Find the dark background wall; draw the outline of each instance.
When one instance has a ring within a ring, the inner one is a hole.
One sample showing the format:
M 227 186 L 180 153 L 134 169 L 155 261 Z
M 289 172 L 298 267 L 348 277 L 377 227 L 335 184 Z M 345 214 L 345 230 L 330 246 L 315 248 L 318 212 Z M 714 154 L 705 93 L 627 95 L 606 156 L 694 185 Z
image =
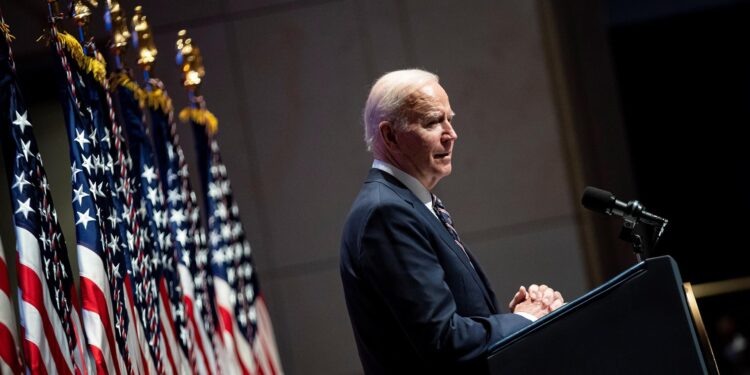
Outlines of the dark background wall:
M 178 110 L 187 103 L 173 62 L 176 31 L 186 28 L 202 51 L 207 72 L 202 91 L 219 121 L 219 140 L 254 253 L 264 293 L 268 300 L 286 373 L 341 374 L 361 373 L 338 276 L 338 245 L 341 225 L 371 161 L 362 141 L 360 113 L 371 82 L 387 70 L 419 66 L 437 73 L 450 96 L 459 135 L 453 175 L 440 182 L 437 192 L 450 209 L 461 233 L 488 273 L 502 303 L 519 285 L 545 281 L 573 299 L 635 262 L 629 248 L 616 238 L 620 222 L 583 211 L 578 204 L 584 185 L 607 187 L 625 199 L 638 198 L 651 210 L 672 220 L 659 252 L 676 257 L 687 281 L 703 282 L 748 275 L 748 268 L 738 261 L 744 224 L 741 208 L 748 204 L 742 144 L 747 114 L 743 106 L 747 97 L 746 60 L 740 55 L 746 9 L 735 1 L 551 1 L 349 0 L 179 1 L 143 1 L 159 51 L 157 75 L 164 80 Z M 14 44 L 22 87 L 31 105 L 30 113 L 68 242 L 74 242 L 67 148 L 60 109 L 53 92 L 49 53 L 34 41 L 46 26 L 44 1 L 0 1 L 6 19 L 18 39 Z M 735 306 L 745 297 L 734 294 L 705 302 L 707 317 L 718 323 Z M 0 199 L 0 234 L 10 255 L 13 241 L 7 199 Z M 182 126 L 179 133 L 191 167 L 195 171 L 190 130 Z M 106 39 L 99 17 L 91 28 L 104 48 Z M 720 207 L 723 220 L 701 220 Z M 686 210 L 682 202 L 695 202 L 699 210 Z M 122 1 L 130 16 L 136 2 Z M 0 196 L 8 197 L 7 186 L 0 183 Z M 736 233 L 719 242 L 721 233 Z M 719 329 L 710 328 L 720 342 Z M 712 200 L 700 202 L 710 191 Z

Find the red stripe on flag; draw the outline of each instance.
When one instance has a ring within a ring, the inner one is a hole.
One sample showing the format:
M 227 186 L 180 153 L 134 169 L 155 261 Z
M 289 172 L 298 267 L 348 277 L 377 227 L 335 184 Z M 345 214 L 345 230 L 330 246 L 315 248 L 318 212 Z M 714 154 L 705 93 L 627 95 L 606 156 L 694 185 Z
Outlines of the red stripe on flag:
M 202 358 L 208 372 L 210 373 L 210 363 L 206 353 L 202 338 L 199 332 L 199 327 L 197 323 L 193 309 L 193 304 L 191 299 L 185 294 L 183 297 L 183 301 L 187 312 L 187 316 L 190 323 L 193 328 L 195 343 Z
M 0 278 L 0 291 L 4 292 L 8 295 L 10 295 L 10 289 L 8 280 L 7 276 L 8 274 L 6 265 L 4 261 L 1 257 L 0 260 L 0 275 L 2 275 Z M 1 247 L 0 251 L 2 251 Z
M 276 365 L 275 360 L 269 349 L 270 349 L 268 344 L 264 338 L 264 335 L 259 333 L 256 337 L 260 345 L 262 345 L 266 356 L 265 360 L 269 367 L 271 371 L 271 375 L 277 375 Z
M 265 375 L 265 374 L 259 360 L 257 355 L 255 351 L 251 349 L 252 354 L 253 352 L 253 356 L 256 366 L 256 372 L 254 372 L 258 375 Z
M 0 324 L 0 360 L 10 367 L 13 373 L 16 374 L 20 373 L 18 363 L 18 359 L 16 351 L 16 346 L 12 335 L 9 329 L 4 324 Z
M 46 367 L 44 365 L 41 353 L 38 347 L 32 342 L 24 339 L 24 350 L 27 357 L 27 363 L 28 369 L 31 374 L 40 375 L 46 375 L 47 373 Z
M 73 307 L 73 311 L 71 314 L 71 320 L 73 320 L 74 325 L 75 339 L 77 343 L 80 343 L 78 352 L 80 361 L 79 374 L 82 368 L 84 375 L 88 375 L 88 367 L 84 352 L 81 344 L 85 342 L 82 337 L 85 333 L 83 331 L 83 327 L 80 320 L 80 314 L 81 310 L 76 291 L 75 285 L 71 284 L 69 291 L 72 300 L 71 303 Z M 72 359 L 74 363 L 76 359 Z
M 233 327 L 233 322 L 232 313 L 222 306 L 217 304 L 217 309 L 223 323 L 223 330 L 231 336 L 232 340 L 234 351 L 238 366 L 241 368 L 243 375 L 251 375 L 250 371 L 244 366 L 237 348 L 236 340 L 234 336 Z
M 170 342 L 167 337 L 167 331 L 164 326 L 164 323 L 169 324 L 170 332 L 174 332 L 174 322 L 171 315 L 170 301 L 166 287 L 165 279 L 162 276 L 159 283 L 159 294 L 162 302 L 164 302 L 161 306 L 166 316 L 168 321 L 162 323 L 162 329 L 161 331 L 169 363 L 173 370 L 173 374 L 179 374 L 179 370 L 176 365 L 173 355 L 173 350 L 170 345 Z
M 273 375 L 277 375 L 280 372 L 278 360 L 278 354 L 275 342 L 272 324 L 268 315 L 267 305 L 266 305 L 264 296 L 261 293 L 256 300 L 256 307 L 258 319 L 257 325 L 258 327 L 258 335 L 256 336 L 261 345 L 262 345 L 267 358 L 267 362 L 271 369 Z
M 113 337 L 112 324 L 109 318 L 108 309 L 104 294 L 97 284 L 92 280 L 85 277 L 80 277 L 80 285 L 82 293 L 82 305 L 83 309 L 95 312 L 101 321 L 94 324 L 100 324 L 104 327 L 104 332 L 108 345 L 113 366 L 116 374 L 120 374 L 117 358 L 117 345 Z M 108 374 L 106 362 L 102 348 L 97 346 L 96 343 L 89 342 L 88 345 L 92 350 L 97 349 L 101 356 L 94 356 L 96 361 L 97 373 L 102 374 Z
M 48 343 L 57 370 L 63 374 L 72 374 L 71 370 L 68 365 L 56 339 L 56 335 L 48 315 L 55 312 L 47 312 L 43 302 L 42 287 L 40 279 L 33 269 L 23 264 L 19 264 L 18 271 L 18 275 L 19 285 L 23 287 L 22 292 L 23 301 L 25 301 L 37 309 L 41 318 L 44 335 Z M 29 361 L 30 365 L 36 366 L 30 357 Z M 27 341 L 32 346 L 36 348 L 36 345 Z M 63 340 L 67 343 L 67 337 Z M 35 321 L 30 324 L 37 324 Z
M 93 345 L 94 344 L 89 344 L 90 352 L 95 362 L 96 374 L 107 374 L 108 372 L 106 365 L 106 361 L 105 361 L 103 352 L 98 347 Z
M 172 369 L 172 373 L 174 374 L 178 374 L 179 372 L 175 364 L 167 339 L 164 329 L 161 329 L 161 334 L 165 348 L 164 352 L 166 352 L 167 358 L 170 365 Z
M 8 327 L 0 320 L 0 358 L 15 374 L 20 373 L 16 348 L 16 343 L 11 330 L 15 330 L 16 327 Z M 4 294 L 9 302 L 10 289 L 7 277 L 7 267 L 1 253 L 0 256 L 0 293 Z M 7 313 L 12 317 L 14 313 L 12 306 L 10 305 L 0 306 L 0 309 L 7 309 L 6 313 Z M 0 254 L 3 250 L 0 243 Z
M 138 319 L 138 315 L 135 309 L 134 305 L 133 298 L 127 298 L 129 304 L 128 308 L 130 311 L 130 315 L 136 319 L 130 321 L 129 324 L 135 324 L 135 330 L 136 332 L 140 358 L 143 365 L 144 375 L 150 375 L 148 365 L 151 361 L 147 361 L 146 354 L 142 351 L 143 348 L 140 344 L 141 338 L 139 337 L 143 334 L 139 328 L 140 322 Z M 131 281 L 130 277 L 126 275 L 124 283 L 126 291 L 130 297 L 134 296 L 132 289 Z

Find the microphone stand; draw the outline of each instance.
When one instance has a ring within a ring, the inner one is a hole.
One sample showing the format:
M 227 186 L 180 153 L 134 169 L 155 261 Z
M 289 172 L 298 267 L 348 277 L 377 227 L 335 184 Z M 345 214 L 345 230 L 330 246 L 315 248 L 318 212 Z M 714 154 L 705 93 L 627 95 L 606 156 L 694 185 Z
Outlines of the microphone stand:
M 650 257 L 650 252 L 656 246 L 669 221 L 665 219 L 658 221 L 640 218 L 643 208 L 638 201 L 632 201 L 627 204 L 627 207 L 623 216 L 624 221 L 619 236 L 620 239 L 631 243 L 638 263 Z M 643 223 L 647 224 L 654 229 L 655 233 L 653 240 L 650 244 L 644 242 L 642 235 L 639 232 L 639 223 Z
M 641 262 L 643 260 L 648 258 L 648 252 L 644 249 L 643 242 L 641 235 L 637 233 L 636 229 L 638 226 L 638 219 L 629 216 L 624 218 L 624 222 L 619 235 L 619 238 L 623 240 L 631 243 L 634 252 L 636 256 L 637 262 Z

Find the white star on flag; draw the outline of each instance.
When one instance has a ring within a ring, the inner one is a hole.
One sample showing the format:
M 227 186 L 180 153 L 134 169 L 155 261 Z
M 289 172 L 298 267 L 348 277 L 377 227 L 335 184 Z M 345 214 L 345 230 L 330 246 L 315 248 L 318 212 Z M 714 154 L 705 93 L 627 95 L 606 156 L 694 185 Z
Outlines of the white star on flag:
M 86 170 L 89 175 L 91 174 L 91 169 L 96 167 L 92 164 L 91 156 L 85 156 L 81 158 L 83 158 L 82 167 Z
M 74 140 L 74 141 L 78 143 L 81 149 L 84 149 L 84 144 L 87 144 L 91 142 L 86 138 L 86 137 L 83 130 L 79 132 L 77 128 L 76 130 L 76 136 Z
M 73 164 L 71 166 L 71 173 L 73 182 L 77 182 L 77 177 L 76 177 L 78 173 L 82 172 L 82 170 L 77 168 L 75 162 L 73 162 Z
M 150 166 L 146 166 L 144 171 L 142 175 L 143 178 L 147 179 L 149 185 L 153 182 L 151 181 L 156 178 L 156 175 L 154 171 L 154 168 Z
M 22 116 L 19 112 L 15 111 L 16 116 L 16 120 L 13 121 L 13 124 L 18 125 L 20 129 L 22 134 L 24 133 L 26 125 L 27 126 L 32 127 L 31 123 L 27 120 L 27 112 L 25 111 Z
M 178 229 L 177 232 L 176 237 L 176 241 L 180 243 L 183 247 L 186 245 L 187 239 L 187 230 L 183 229 Z M 189 261 L 185 264 L 189 264 Z
M 21 200 L 17 200 L 19 207 L 15 212 L 16 214 L 21 213 L 23 214 L 25 219 L 28 219 L 28 213 L 35 211 L 30 207 L 30 198 L 29 198 L 24 202 L 19 201 Z
M 33 155 L 30 150 L 30 146 L 31 142 L 30 140 L 26 142 L 21 141 L 22 143 L 22 150 L 23 156 L 25 159 L 27 163 L 28 161 L 28 156 L 33 156 Z
M 78 219 L 74 225 L 83 224 L 85 230 L 86 228 L 87 230 L 87 224 L 90 222 L 95 220 L 89 215 L 90 209 L 86 209 L 86 211 L 84 212 L 76 212 L 77 216 L 78 214 Z
M 149 201 L 150 201 L 152 205 L 156 205 L 158 200 L 158 190 L 155 188 L 149 187 L 148 190 L 147 197 Z
M 170 221 L 176 223 L 177 225 L 181 225 L 186 219 L 186 217 L 184 214 L 183 210 L 179 209 L 181 210 L 174 210 L 170 218 Z
M 12 186 L 12 188 L 18 188 L 19 193 L 20 192 L 24 191 L 23 190 L 24 185 L 32 185 L 25 179 L 25 175 L 22 171 L 20 175 L 15 175 L 16 180 Z
M 75 197 L 73 198 L 73 202 L 77 201 L 79 206 L 82 204 L 82 199 L 89 196 L 89 194 L 83 191 L 83 186 L 81 185 L 80 184 L 79 188 L 74 190 L 74 193 Z

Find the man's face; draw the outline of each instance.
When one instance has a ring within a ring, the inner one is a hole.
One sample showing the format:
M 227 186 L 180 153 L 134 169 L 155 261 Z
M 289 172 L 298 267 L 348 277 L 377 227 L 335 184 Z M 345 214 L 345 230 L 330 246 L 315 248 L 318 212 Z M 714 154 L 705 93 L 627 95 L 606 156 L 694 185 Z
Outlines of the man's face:
M 408 124 L 404 130 L 395 132 L 397 152 L 393 154 L 398 167 L 419 180 L 428 190 L 433 188 L 439 180 L 451 173 L 451 160 L 453 147 L 458 136 L 451 123 L 454 114 L 451 109 L 447 93 L 438 83 L 432 83 L 420 89 L 411 100 L 410 107 L 406 115 Z

